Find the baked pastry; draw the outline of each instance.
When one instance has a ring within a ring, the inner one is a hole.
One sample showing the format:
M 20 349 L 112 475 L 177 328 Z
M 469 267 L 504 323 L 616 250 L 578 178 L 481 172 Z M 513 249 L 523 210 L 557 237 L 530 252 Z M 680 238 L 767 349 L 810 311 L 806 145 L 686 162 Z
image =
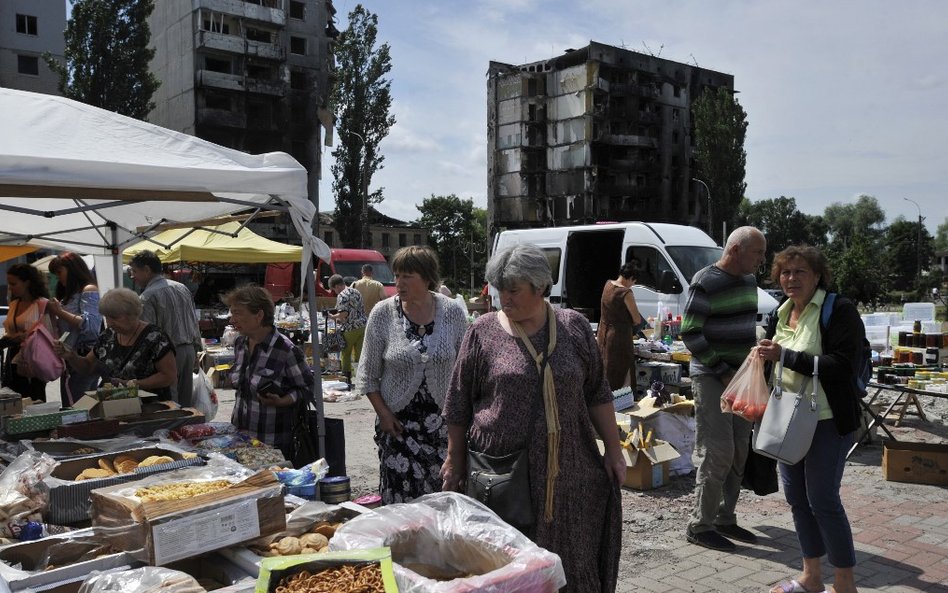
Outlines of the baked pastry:
M 274 548 L 281 556 L 294 555 L 301 553 L 302 547 L 299 538 L 289 536 L 283 538 L 275 543 L 276 547 Z M 271 544 L 271 548 L 273 548 L 273 544 Z
M 305 548 L 310 548 L 316 551 L 328 546 L 329 545 L 328 538 L 322 534 L 314 533 L 307 533 L 300 536 L 300 543 Z

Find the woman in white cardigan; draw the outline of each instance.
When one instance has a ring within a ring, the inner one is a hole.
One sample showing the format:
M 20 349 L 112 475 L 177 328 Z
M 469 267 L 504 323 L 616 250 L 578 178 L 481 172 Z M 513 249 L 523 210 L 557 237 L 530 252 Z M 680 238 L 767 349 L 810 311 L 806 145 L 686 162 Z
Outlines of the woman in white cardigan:
M 391 260 L 398 295 L 377 304 L 370 314 L 357 376 L 356 391 L 367 396 L 377 414 L 375 441 L 378 447 L 380 463 L 380 494 L 385 504 L 409 501 L 424 494 L 439 491 L 441 486 L 440 469 L 446 457 L 447 428 L 441 415 L 442 406 L 457 354 L 467 327 L 467 312 L 460 304 L 436 292 L 439 281 L 437 257 L 430 248 L 412 246 L 399 249 Z

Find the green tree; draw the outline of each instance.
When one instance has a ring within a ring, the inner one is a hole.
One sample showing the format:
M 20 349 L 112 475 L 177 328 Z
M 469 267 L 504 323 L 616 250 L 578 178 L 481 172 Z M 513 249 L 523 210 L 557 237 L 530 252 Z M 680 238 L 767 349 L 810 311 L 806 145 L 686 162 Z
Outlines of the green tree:
M 693 117 L 695 129 L 695 155 L 697 163 L 697 177 L 707 184 L 711 197 L 711 226 L 713 239 L 724 221 L 728 223 L 729 228 L 733 228 L 736 214 L 746 188 L 745 178 L 746 156 L 744 145 L 748 123 L 746 113 L 732 92 L 728 89 L 706 87 L 693 104 Z M 717 237 L 723 245 L 725 237 Z
M 937 251 L 943 251 L 948 250 L 948 218 L 937 227 L 936 234 L 934 241 L 934 249 Z
M 847 246 L 855 235 L 868 235 L 874 238 L 879 238 L 882 233 L 882 226 L 885 221 L 885 213 L 879 205 L 875 197 L 863 194 L 859 196 L 856 202 L 847 204 L 837 202 L 833 203 L 825 209 L 823 217 L 826 223 L 834 245 L 839 246 Z
M 767 236 L 767 259 L 770 260 L 773 254 L 791 245 L 806 244 L 820 247 L 826 243 L 826 232 L 822 217 L 807 215 L 798 210 L 794 198 L 781 196 L 780 198 L 755 202 L 746 200 L 741 203 L 736 218 L 736 223 L 756 226 Z
M 488 253 L 487 214 L 485 209 L 475 207 L 472 199 L 464 200 L 453 194 L 447 196 L 434 196 L 424 199 L 422 204 L 417 207 L 423 216 L 416 223 L 429 229 L 429 242 L 438 254 L 443 277 L 453 281 L 453 288 L 467 286 L 473 282 L 472 291 L 481 285 Z
M 851 238 L 848 248 L 842 251 L 831 250 L 827 254 L 832 269 L 837 290 L 857 302 L 874 309 L 881 301 L 889 286 L 889 280 L 884 266 L 879 265 L 879 253 L 875 242 L 866 235 L 858 234 Z
M 386 43 L 377 46 L 378 17 L 359 4 L 349 13 L 349 26 L 338 38 L 335 48 L 335 55 L 337 63 L 336 80 L 330 95 L 330 105 L 338 119 L 337 123 L 340 139 L 339 146 L 332 151 L 335 161 L 331 168 L 334 179 L 333 185 L 336 201 L 336 227 L 344 246 L 368 246 L 368 224 L 362 224 L 369 204 L 380 203 L 383 198 L 383 187 L 368 193 L 373 175 L 383 167 L 384 156 L 379 151 L 380 144 L 395 123 L 395 118 L 391 113 L 391 82 L 386 76 L 391 70 L 390 46 Z
M 72 4 L 72 13 L 64 33 L 65 41 L 64 64 L 55 60 L 47 53 L 44 58 L 50 68 L 60 75 L 59 89 L 63 96 L 144 121 L 155 105 L 151 98 L 161 83 L 150 71 L 148 65 L 155 52 L 149 45 L 151 35 L 147 19 L 154 9 L 153 0 L 75 0 Z
M 918 221 L 910 221 L 900 216 L 886 229 L 884 241 L 885 248 L 883 260 L 891 275 L 892 287 L 897 290 L 905 291 L 914 289 L 916 292 L 925 293 L 928 287 L 922 276 L 928 272 L 934 257 L 934 240 L 923 224 L 920 228 Z

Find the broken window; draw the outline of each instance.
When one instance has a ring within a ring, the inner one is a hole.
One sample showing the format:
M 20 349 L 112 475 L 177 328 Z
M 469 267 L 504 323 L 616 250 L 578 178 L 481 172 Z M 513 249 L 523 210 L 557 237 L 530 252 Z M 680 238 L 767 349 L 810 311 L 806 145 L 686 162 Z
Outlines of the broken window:
M 398 237 L 399 243 L 399 247 L 403 247 L 407 246 L 407 234 L 405 233 L 399 233 Z
M 386 248 L 390 247 L 390 234 L 388 233 L 382 233 L 381 237 L 382 241 L 382 248 Z
M 254 41 L 264 43 L 272 43 L 272 35 L 269 31 L 252 28 L 248 28 L 246 34 L 246 38 L 251 41 Z
M 682 88 L 677 85 L 673 85 L 673 89 L 674 97 L 680 97 L 681 95 L 681 89 Z
M 230 34 L 229 25 L 223 21 L 223 15 L 217 15 L 211 14 L 208 19 L 203 19 L 203 29 L 207 31 L 224 34 Z M 215 21 L 215 15 L 217 17 Z
M 18 55 L 17 72 L 21 74 L 37 76 L 39 75 L 38 57 L 34 56 L 30 56 Z
M 209 109 L 225 110 L 229 111 L 231 108 L 231 102 L 230 97 L 222 93 L 207 91 L 204 96 L 205 107 Z
M 305 90 L 307 83 L 306 77 L 306 73 L 302 71 L 292 70 L 290 73 L 290 85 L 291 89 L 298 90 Z
M 674 144 L 678 144 L 679 142 L 679 132 L 678 130 L 674 130 L 672 134 L 672 140 Z
M 289 7 L 289 11 L 290 17 L 296 19 L 301 20 L 305 20 L 305 4 L 306 3 L 294 0 L 290 0 Z
M 272 78 L 272 71 L 270 67 L 261 65 L 249 64 L 247 67 L 247 75 L 252 78 L 263 80 L 268 80 Z
M 35 36 L 38 35 L 37 18 L 36 16 L 20 14 L 16 14 L 16 33 L 31 35 Z
M 306 39 L 299 37 L 290 37 L 290 53 L 298 55 L 306 55 Z
M 221 73 L 232 74 L 232 65 L 230 60 L 213 58 L 209 56 L 205 58 L 205 67 L 207 70 Z
M 333 244 L 333 232 L 331 231 L 325 231 L 324 234 L 324 241 L 328 246 L 332 246 Z

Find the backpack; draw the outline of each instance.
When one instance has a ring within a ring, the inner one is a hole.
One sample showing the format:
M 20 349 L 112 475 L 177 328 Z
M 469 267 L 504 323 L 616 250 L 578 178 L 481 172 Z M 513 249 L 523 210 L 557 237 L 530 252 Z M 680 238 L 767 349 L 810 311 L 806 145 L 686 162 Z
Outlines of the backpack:
M 853 391 L 861 398 L 865 398 L 867 394 L 872 375 L 872 352 L 870 344 L 864 335 L 862 341 L 862 347 L 854 376 L 852 387 Z M 829 324 L 830 318 L 835 305 L 837 294 L 828 292 L 825 299 L 821 310 L 820 323 L 820 327 L 821 331 L 825 331 Z

